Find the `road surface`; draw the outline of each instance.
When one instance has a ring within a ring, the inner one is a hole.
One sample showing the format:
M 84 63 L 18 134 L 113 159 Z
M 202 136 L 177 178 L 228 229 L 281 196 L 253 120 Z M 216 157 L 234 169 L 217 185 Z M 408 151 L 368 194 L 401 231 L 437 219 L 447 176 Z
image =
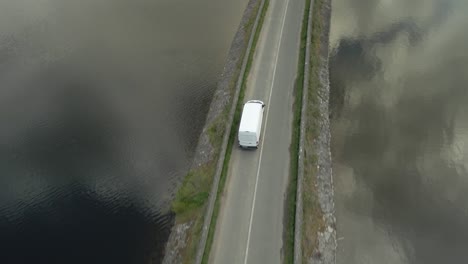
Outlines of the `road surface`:
M 289 170 L 289 148 L 291 139 L 292 121 L 293 90 L 296 76 L 300 43 L 300 32 L 304 9 L 305 0 L 271 0 L 257 46 L 245 94 L 245 100 L 258 99 L 266 103 L 264 115 L 262 136 L 260 146 L 257 150 L 242 150 L 234 146 L 229 166 L 228 177 L 221 201 L 221 207 L 216 229 L 209 262 L 226 264 L 233 263 L 264 263 L 273 264 L 282 262 L 284 202 Z

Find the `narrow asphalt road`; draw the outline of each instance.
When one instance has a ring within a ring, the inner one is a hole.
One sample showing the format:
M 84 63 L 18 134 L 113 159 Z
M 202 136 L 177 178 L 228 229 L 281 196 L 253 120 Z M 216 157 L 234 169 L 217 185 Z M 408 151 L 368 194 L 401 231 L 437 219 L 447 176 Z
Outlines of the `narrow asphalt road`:
M 273 264 L 282 262 L 284 205 L 289 169 L 289 148 L 291 139 L 293 94 L 294 84 L 297 73 L 298 58 L 300 43 L 300 33 L 305 1 L 301 0 L 271 0 L 256 50 L 245 94 L 245 101 L 252 99 L 263 100 L 266 104 L 263 122 L 263 133 L 258 150 L 243 150 L 234 146 L 232 153 L 226 185 L 221 201 L 221 207 L 209 262 L 226 264 L 233 263 L 262 263 Z

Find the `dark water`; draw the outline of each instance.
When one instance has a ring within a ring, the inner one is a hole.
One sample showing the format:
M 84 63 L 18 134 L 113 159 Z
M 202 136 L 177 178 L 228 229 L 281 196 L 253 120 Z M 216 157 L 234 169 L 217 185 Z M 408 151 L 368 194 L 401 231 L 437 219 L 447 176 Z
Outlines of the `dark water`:
M 104 0 L 100 1 L 8 0 L 0 3 L 0 263 L 138 263 L 159 262 L 171 223 L 169 205 L 176 186 L 189 166 L 210 99 L 247 0 L 230 1 L 208 0 Z
M 466 49 L 468 45 L 468 2 L 453 0 L 399 0 L 395 1 L 361 0 L 333 0 L 333 10 L 331 32 L 331 104 L 335 191 L 339 243 L 338 254 L 338 263 L 419 263 L 423 264 L 440 263 L 468 263 L 468 57 Z

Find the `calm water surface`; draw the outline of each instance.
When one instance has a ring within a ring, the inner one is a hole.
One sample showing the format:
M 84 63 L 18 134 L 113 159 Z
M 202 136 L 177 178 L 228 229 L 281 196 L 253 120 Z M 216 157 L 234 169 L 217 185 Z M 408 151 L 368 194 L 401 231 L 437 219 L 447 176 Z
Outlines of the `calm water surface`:
M 369 263 L 419 263 L 423 264 L 450 263 L 468 263 L 468 49 L 468 2 L 456 0 L 333 0 L 331 35 L 331 96 L 334 173 L 339 244 L 338 253 L 338 263 L 356 264 Z
M 188 168 L 216 81 L 224 65 L 224 61 L 247 0 L 103 0 L 99 1 L 21 0 L 0 0 L 0 263 L 137 263 L 158 262 L 171 224 L 168 210 L 175 187 Z

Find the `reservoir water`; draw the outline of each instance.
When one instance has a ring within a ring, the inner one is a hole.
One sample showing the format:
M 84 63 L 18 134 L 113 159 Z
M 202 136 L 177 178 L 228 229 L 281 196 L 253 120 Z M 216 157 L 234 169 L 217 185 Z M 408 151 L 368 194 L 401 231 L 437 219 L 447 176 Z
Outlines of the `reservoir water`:
M 73 1 L 49 0 L 7 0 L 0 3 L 0 263 L 10 264 L 35 263 L 159 263 L 171 225 L 169 208 L 176 186 L 188 169 L 207 110 L 231 42 L 248 0 L 95 0 Z
M 330 61 L 333 170 L 334 174 L 338 246 L 337 263 L 355 264 L 372 263 L 408 263 L 412 264 L 463 263 L 468 262 L 468 158 L 468 58 L 467 52 L 468 2 L 455 0 L 333 0 L 331 31 L 331 54 Z

